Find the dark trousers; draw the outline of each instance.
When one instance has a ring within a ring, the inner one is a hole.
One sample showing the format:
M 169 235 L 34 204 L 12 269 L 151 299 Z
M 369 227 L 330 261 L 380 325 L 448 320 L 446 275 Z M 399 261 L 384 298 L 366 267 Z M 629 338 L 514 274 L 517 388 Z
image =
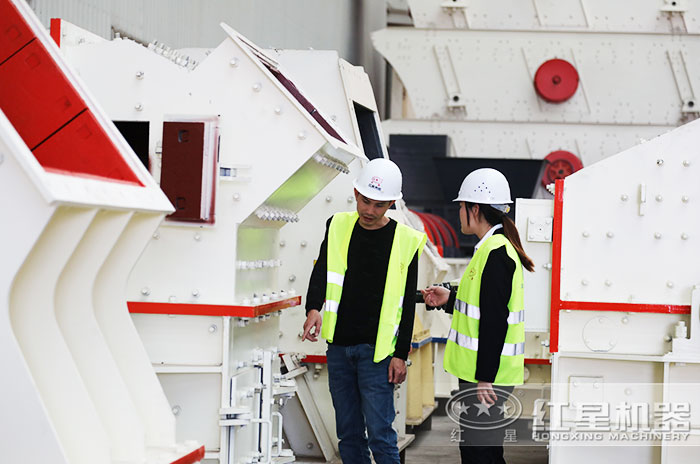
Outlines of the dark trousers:
M 502 407 L 515 387 L 494 386 L 498 398 L 495 404 L 486 411 L 484 407 L 478 408 L 477 403 L 476 390 L 477 384 L 459 379 L 460 394 L 464 398 L 460 420 L 460 452 L 462 464 L 505 464 L 503 444 L 506 426 L 498 426 L 499 419 L 503 423 L 504 415 Z
M 328 344 L 327 361 L 330 391 L 335 411 L 337 435 L 339 439 L 339 451 L 344 464 L 370 464 L 370 448 L 375 462 L 379 464 L 399 464 L 400 460 L 397 444 L 397 432 L 391 427 L 395 417 L 394 402 L 394 384 L 388 382 L 388 370 L 391 356 L 378 363 L 373 362 L 374 346 L 367 344 L 348 346 L 340 346 Z

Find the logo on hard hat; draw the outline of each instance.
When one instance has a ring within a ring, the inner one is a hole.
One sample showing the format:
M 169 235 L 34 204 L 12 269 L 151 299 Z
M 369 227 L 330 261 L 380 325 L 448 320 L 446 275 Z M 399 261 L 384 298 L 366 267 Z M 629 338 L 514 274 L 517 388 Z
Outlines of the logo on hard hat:
M 382 191 L 381 185 L 383 181 L 383 179 L 377 176 L 373 176 L 370 180 L 370 182 L 368 186 L 375 189 L 379 191 Z

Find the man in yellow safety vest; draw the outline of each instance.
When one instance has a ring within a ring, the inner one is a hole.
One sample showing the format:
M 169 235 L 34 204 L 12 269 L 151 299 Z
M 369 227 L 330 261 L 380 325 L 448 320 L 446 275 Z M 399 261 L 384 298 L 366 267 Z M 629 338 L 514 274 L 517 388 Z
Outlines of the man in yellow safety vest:
M 379 158 L 368 162 L 354 182 L 357 211 L 337 214 L 328 220 L 326 235 L 311 276 L 306 305 L 307 316 L 302 340 L 316 341 L 319 334 L 328 341 L 327 355 L 329 386 L 335 411 L 340 453 L 344 463 L 370 464 L 370 448 L 376 464 L 399 463 L 396 431 L 391 427 L 395 417 L 393 387 L 406 379 L 406 363 L 412 335 L 418 267 L 417 263 L 427 238 L 424 234 L 386 217 L 385 213 L 401 196 L 402 177 L 398 166 L 387 159 Z

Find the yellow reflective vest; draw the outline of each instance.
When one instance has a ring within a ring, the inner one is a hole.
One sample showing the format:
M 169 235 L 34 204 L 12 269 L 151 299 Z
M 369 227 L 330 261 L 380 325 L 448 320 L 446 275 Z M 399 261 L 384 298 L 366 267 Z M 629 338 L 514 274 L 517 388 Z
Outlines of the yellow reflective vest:
M 461 379 L 471 382 L 479 382 L 475 377 L 479 339 L 480 299 L 481 277 L 489 255 L 492 251 L 505 245 L 508 256 L 517 264 L 513 275 L 511 296 L 507 306 L 509 311 L 508 324 L 504 345 L 501 353 L 499 367 L 494 384 L 506 386 L 523 384 L 524 375 L 524 306 L 522 265 L 516 251 L 508 239 L 502 234 L 494 234 L 481 245 L 472 258 L 461 279 L 456 298 L 452 321 L 445 350 L 444 361 L 445 370 Z
M 426 235 L 398 222 L 397 224 L 389 259 L 385 286 L 384 290 L 373 360 L 376 364 L 394 353 L 402 310 L 408 268 L 416 252 L 420 256 L 427 239 Z M 323 315 L 321 336 L 330 342 L 333 340 L 339 304 L 341 299 L 347 263 L 349 245 L 352 233 L 359 216 L 357 212 L 348 212 L 334 214 L 329 227 L 327 243 L 327 274 L 326 297 L 322 313 Z

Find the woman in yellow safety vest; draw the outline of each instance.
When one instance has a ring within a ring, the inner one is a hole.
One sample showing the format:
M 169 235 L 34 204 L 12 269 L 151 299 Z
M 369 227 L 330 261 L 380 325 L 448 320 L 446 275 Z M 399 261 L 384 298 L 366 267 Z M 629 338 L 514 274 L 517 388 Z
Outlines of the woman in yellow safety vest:
M 460 452 L 463 463 L 504 464 L 503 451 L 505 414 L 510 406 L 507 401 L 514 387 L 523 383 L 524 371 L 524 332 L 523 267 L 532 273 L 534 269 L 533 261 L 524 253 L 515 223 L 505 215 L 510 211 L 511 198 L 508 180 L 496 169 L 485 168 L 473 171 L 463 181 L 456 201 L 460 202 L 461 233 L 478 235 L 479 241 L 475 247 L 473 256 L 461 279 L 458 290 L 435 286 L 422 291 L 426 305 L 430 307 L 442 307 L 454 315 L 445 348 L 444 365 L 446 370 L 459 378 L 460 443 Z

